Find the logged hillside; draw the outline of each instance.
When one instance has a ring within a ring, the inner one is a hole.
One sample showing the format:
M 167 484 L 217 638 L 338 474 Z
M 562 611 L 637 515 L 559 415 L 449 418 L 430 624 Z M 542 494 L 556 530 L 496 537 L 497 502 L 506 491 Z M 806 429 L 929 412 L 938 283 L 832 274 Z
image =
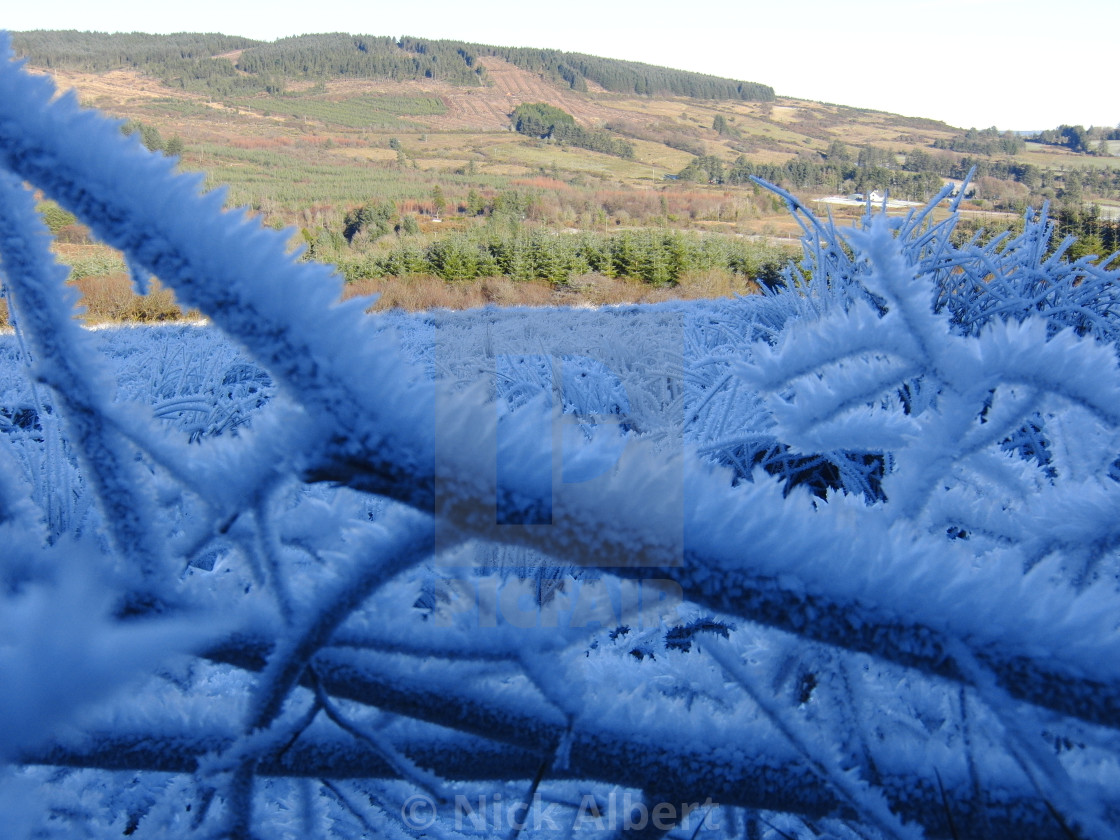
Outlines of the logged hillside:
M 75 87 L 86 103 L 182 137 L 186 144 L 185 164 L 211 170 L 253 167 L 255 161 L 230 159 L 229 148 L 288 149 L 292 146 L 331 142 L 335 164 L 358 160 L 428 170 L 471 166 L 475 174 L 514 177 L 542 174 L 590 178 L 627 186 L 656 184 L 676 175 L 698 157 L 715 156 L 731 161 L 742 155 L 760 163 L 779 164 L 805 154 L 823 155 L 837 135 L 852 144 L 931 145 L 954 135 L 946 124 L 775 97 L 771 87 L 661 68 L 546 50 L 519 50 L 449 42 L 328 35 L 293 38 L 267 44 L 223 36 L 102 35 L 70 32 L 15 33 L 14 45 L 34 66 L 52 73 L 64 87 Z M 634 162 L 611 160 L 571 149 L 546 148 L 509 135 L 511 113 L 518 105 L 538 102 L 563 109 L 585 128 L 604 130 L 636 147 Z M 395 138 L 406 146 L 405 161 L 388 143 Z

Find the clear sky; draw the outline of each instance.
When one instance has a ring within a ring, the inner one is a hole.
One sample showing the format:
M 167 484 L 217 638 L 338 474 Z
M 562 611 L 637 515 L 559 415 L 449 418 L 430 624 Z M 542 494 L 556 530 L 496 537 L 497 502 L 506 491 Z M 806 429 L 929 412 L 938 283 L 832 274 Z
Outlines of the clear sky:
M 625 0 L 397 0 L 393 2 L 370 0 L 270 0 L 110 0 L 105 4 L 84 0 L 12 0 L 0 17 L 0 25 L 12 29 L 63 29 L 154 32 L 209 31 L 267 40 L 314 31 L 455 39 L 496 45 L 545 47 L 648 62 L 772 85 L 778 94 L 938 119 L 963 127 L 1035 130 L 1065 124 L 1120 125 L 1120 98 L 1114 95 L 1116 33 L 1120 30 L 1120 2 L 1109 0 L 774 0 L 735 3 L 710 0 Z

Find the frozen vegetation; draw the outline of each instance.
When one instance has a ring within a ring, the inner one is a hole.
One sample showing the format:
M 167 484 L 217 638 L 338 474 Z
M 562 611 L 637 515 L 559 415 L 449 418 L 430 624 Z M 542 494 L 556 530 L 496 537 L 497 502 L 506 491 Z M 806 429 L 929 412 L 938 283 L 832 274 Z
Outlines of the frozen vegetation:
M 0 343 L 0 817 L 6 838 L 332 838 L 389 837 L 1111 838 L 1120 830 L 1120 383 L 1116 271 L 1050 250 L 1047 218 L 1029 218 L 1020 237 L 953 247 L 954 214 L 936 224 L 929 209 L 897 220 L 870 211 L 858 226 L 836 230 L 786 198 L 805 230 L 805 257 L 773 294 L 729 301 L 621 308 L 365 316 L 361 302 L 337 303 L 340 279 L 285 252 L 285 237 L 235 212 L 107 121 L 6 59 L 0 65 L 0 269 L 19 329 Z M 213 326 L 85 332 L 72 317 L 73 300 L 33 206 L 39 189 L 125 253 L 138 279 L 153 273 Z

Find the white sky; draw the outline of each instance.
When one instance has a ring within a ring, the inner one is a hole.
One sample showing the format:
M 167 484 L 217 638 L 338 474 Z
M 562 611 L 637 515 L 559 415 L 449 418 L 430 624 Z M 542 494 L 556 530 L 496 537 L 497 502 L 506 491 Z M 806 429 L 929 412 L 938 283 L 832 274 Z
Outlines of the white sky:
M 778 94 L 938 119 L 963 127 L 1035 130 L 1065 124 L 1120 125 L 1120 100 L 1113 95 L 1115 35 L 1120 29 L 1120 4 L 1114 0 L 870 0 L 797 0 L 730 3 L 713 0 L 646 0 L 642 2 L 598 0 L 331 0 L 310 3 L 304 0 L 188 0 L 111 0 L 105 4 L 85 0 L 15 1 L 0 16 L 0 25 L 13 30 L 58 29 L 155 32 L 208 31 L 268 40 L 312 31 L 454 39 L 497 45 L 545 47 L 648 62 L 772 85 Z

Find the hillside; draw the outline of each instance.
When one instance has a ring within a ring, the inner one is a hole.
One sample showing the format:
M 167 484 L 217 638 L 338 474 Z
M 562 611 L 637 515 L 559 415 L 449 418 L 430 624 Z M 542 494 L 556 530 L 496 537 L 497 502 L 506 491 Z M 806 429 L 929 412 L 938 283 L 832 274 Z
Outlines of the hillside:
M 455 41 L 330 33 L 286 37 L 270 43 L 214 34 L 181 33 L 170 35 L 88 33 L 70 30 L 14 33 L 15 49 L 35 63 L 49 68 L 98 71 L 134 67 L 174 85 L 220 94 L 249 91 L 283 92 L 286 80 L 297 78 L 434 79 L 468 87 L 489 84 L 486 61 L 496 57 L 577 91 L 595 89 L 639 95 L 680 95 L 704 99 L 766 101 L 774 99 L 774 89 L 763 84 L 716 77 L 690 71 L 549 49 L 502 47 Z
M 230 182 L 234 199 L 252 202 L 268 197 L 280 209 L 362 200 L 366 179 L 354 166 L 395 165 L 401 158 L 388 144 L 395 137 L 406 147 L 407 168 L 451 174 L 465 166 L 481 178 L 479 188 L 494 188 L 485 177 L 510 178 L 547 174 L 614 187 L 660 187 L 699 156 L 714 155 L 731 162 L 741 155 L 760 163 L 780 163 L 807 153 L 825 154 L 836 137 L 856 147 L 867 144 L 905 148 L 951 137 L 955 131 L 946 124 L 772 96 L 759 101 L 611 92 L 593 80 L 575 86 L 552 77 L 543 65 L 537 72 L 515 64 L 516 53 L 499 56 L 496 48 L 478 62 L 484 70 L 484 83 L 470 85 L 439 78 L 365 78 L 346 72 L 299 73 L 275 82 L 278 93 L 233 86 L 222 96 L 204 85 L 167 78 L 167 61 L 150 58 L 155 48 L 110 51 L 106 45 L 89 57 L 32 48 L 31 32 L 14 38 L 37 67 L 49 71 L 63 87 L 74 87 L 86 104 L 156 127 L 164 136 L 179 135 L 187 146 L 183 164 L 212 172 L 216 181 Z M 606 129 L 634 144 L 634 160 L 625 161 L 568 148 L 552 148 L 509 134 L 509 115 L 518 104 L 540 101 L 563 109 L 586 127 Z M 335 168 L 340 179 L 355 184 L 351 189 L 328 186 L 316 194 L 295 189 L 251 191 L 234 170 L 253 171 L 264 188 L 273 171 L 305 166 Z M 262 47 L 229 39 L 213 42 L 214 49 L 238 48 L 215 55 L 214 60 L 270 69 L 258 59 Z M 727 127 L 721 134 L 712 127 L 720 119 Z M 237 69 L 235 79 L 254 75 Z
M 84 103 L 129 121 L 149 147 L 180 155 L 181 167 L 204 172 L 209 186 L 227 185 L 230 205 L 248 205 L 270 226 L 295 226 L 313 257 L 339 263 L 350 278 L 362 277 L 373 259 L 380 267 L 405 233 L 420 235 L 415 247 L 501 219 L 534 229 L 599 232 L 694 229 L 792 246 L 798 231 L 779 200 L 750 180 L 756 175 L 793 191 L 807 201 L 830 195 L 889 193 L 892 198 L 923 203 L 949 181 L 958 182 L 975 168 L 975 193 L 964 206 L 966 223 L 991 230 L 1006 227 L 1029 206 L 1052 201 L 1063 231 L 1085 235 L 1090 254 L 1114 251 L 1120 232 L 1088 205 L 1120 201 L 1120 171 L 1106 141 L 1093 155 L 988 131 L 962 130 L 937 121 L 782 97 L 763 85 L 550 50 L 511 49 L 458 42 L 333 34 L 284 39 L 271 45 L 225 35 L 108 35 L 50 32 L 14 34 L 14 44 L 37 70 L 50 73 L 62 89 L 73 88 Z M 515 132 L 512 116 L 519 105 L 560 109 L 574 128 L 565 134 Z M 348 213 L 377 204 L 386 221 L 356 237 L 346 233 Z M 855 203 L 826 205 L 835 214 L 859 214 Z

